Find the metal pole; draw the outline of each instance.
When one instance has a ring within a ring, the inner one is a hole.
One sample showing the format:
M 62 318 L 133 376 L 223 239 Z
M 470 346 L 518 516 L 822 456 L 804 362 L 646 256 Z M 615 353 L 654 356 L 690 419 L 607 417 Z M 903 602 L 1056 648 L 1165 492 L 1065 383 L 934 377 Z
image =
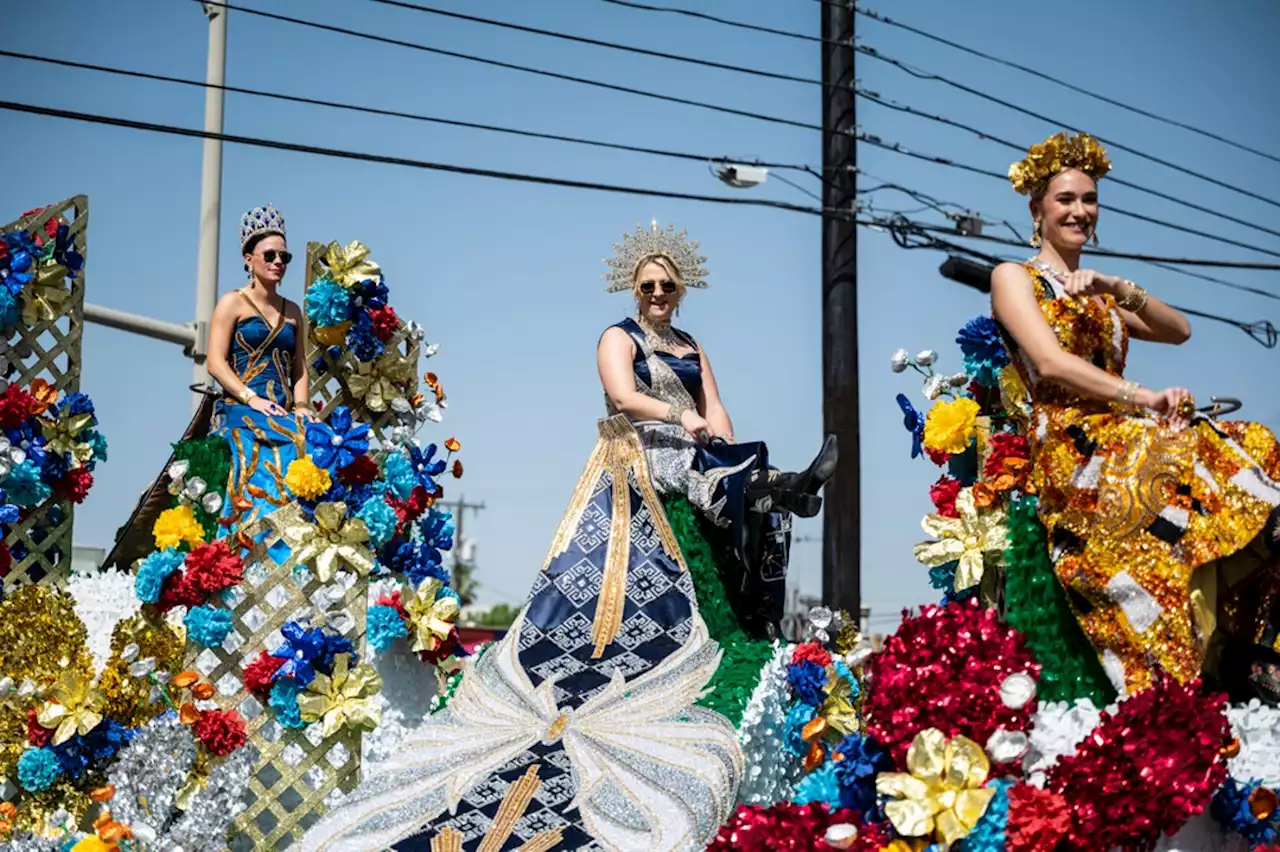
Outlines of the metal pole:
M 218 256 L 221 212 L 222 144 L 220 139 L 206 138 L 204 142 L 202 180 L 200 230 L 194 323 L 196 341 L 194 349 L 193 386 L 203 386 L 208 380 L 206 360 L 208 329 L 216 303 L 218 291 Z M 204 127 L 206 131 L 219 134 L 223 131 L 224 109 L 224 92 L 227 36 L 227 8 L 205 4 L 203 8 L 209 21 L 209 31 L 206 78 L 207 83 Z M 192 403 L 193 411 L 198 409 L 202 395 L 193 394 Z
M 138 334 L 155 339 L 184 346 L 184 352 L 189 355 L 196 344 L 196 333 L 192 324 L 176 324 L 97 305 L 86 303 L 83 308 L 84 321 Z
M 822 3 L 823 153 L 824 194 L 822 295 L 823 415 L 825 432 L 838 436 L 840 457 L 836 474 L 826 487 L 823 538 L 823 597 L 825 604 L 845 610 L 856 619 L 861 612 L 860 569 L 860 453 L 856 266 L 856 228 L 852 214 L 856 190 L 856 125 L 854 85 L 854 9 L 851 1 Z

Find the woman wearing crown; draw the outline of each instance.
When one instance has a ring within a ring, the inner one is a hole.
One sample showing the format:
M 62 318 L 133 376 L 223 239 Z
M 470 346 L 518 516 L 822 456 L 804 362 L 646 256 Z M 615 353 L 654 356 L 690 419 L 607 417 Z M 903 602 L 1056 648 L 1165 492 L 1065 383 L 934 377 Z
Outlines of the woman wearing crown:
M 1271 432 L 1254 423 L 1217 423 L 1198 413 L 1190 393 L 1182 388 L 1147 389 L 1123 377 L 1130 338 L 1179 345 L 1191 335 L 1186 317 L 1133 282 L 1080 266 L 1083 248 L 1096 233 L 1099 214 L 1098 182 L 1111 168 L 1105 152 L 1093 137 L 1063 133 L 1031 148 L 1026 159 L 1009 168 L 1014 189 L 1029 196 L 1037 255 L 1025 264 L 1001 263 L 992 275 L 992 307 L 1016 369 L 1030 395 L 1031 489 L 1037 495 L 1055 570 L 1079 622 L 1121 694 L 1145 688 L 1159 669 L 1185 682 L 1208 672 L 1234 691 L 1251 689 L 1273 703 L 1279 698 L 1274 614 L 1280 590 L 1276 538 L 1280 499 L 1280 448 Z
M 278 291 L 292 257 L 286 246 L 284 217 L 270 205 L 249 210 L 241 219 L 240 238 L 249 283 L 221 297 L 210 324 L 208 370 L 228 395 L 214 404 L 213 433 L 225 435 L 231 448 L 232 465 L 222 521 L 234 534 L 286 503 L 284 477 L 289 463 L 298 457 L 299 447 L 304 441 L 303 421 L 315 418 L 308 404 L 309 392 L 302 313 L 298 305 L 284 298 Z M 241 539 L 240 544 L 248 548 L 253 543 Z M 275 545 L 287 554 L 285 544 Z
M 745 763 L 733 724 L 722 714 L 696 705 L 721 663 L 722 651 L 697 608 L 704 591 L 690 571 L 681 545 L 699 533 L 676 533 L 667 511 L 695 505 L 712 537 L 722 533 L 718 572 L 741 624 L 762 636 L 780 613 L 791 513 L 812 516 L 820 506 L 819 491 L 833 472 L 837 450 L 830 438 L 807 471 L 785 475 L 770 469 L 764 444 L 736 442 L 706 354 L 693 337 L 669 324 L 688 287 L 706 287 L 704 260 L 684 234 L 654 227 L 625 236 L 610 264 L 608 291 L 633 293 L 638 314 L 605 330 L 596 353 L 609 416 L 599 423 L 599 441 L 575 490 L 526 605 L 503 640 L 473 661 L 445 708 L 432 716 L 342 804 L 329 812 L 302 840 L 304 850 L 461 850 L 465 848 L 689 850 L 703 849 L 734 807 Z M 750 669 L 757 678 L 763 659 Z

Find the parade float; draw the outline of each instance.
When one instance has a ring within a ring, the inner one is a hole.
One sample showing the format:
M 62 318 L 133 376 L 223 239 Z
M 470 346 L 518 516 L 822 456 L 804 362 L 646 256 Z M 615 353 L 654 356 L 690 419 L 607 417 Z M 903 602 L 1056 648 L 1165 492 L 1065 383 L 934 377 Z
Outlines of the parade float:
M 286 849 L 349 794 L 427 714 L 440 712 L 486 648 L 466 657 L 454 624 L 459 608 L 442 561 L 453 535 L 451 518 L 436 505 L 450 476 L 461 476 L 458 441 L 417 438 L 446 404 L 440 381 L 417 363 L 434 352 L 419 326 L 396 317 L 382 272 L 361 243 L 311 243 L 306 256 L 311 387 L 319 422 L 309 425 L 274 511 L 236 525 L 238 490 L 227 442 L 209 434 L 208 413 L 198 414 L 122 531 L 104 571 L 74 574 L 69 561 L 74 507 L 89 495 L 95 466 L 106 462 L 110 423 L 99 424 L 79 385 L 87 200 L 80 198 L 28 214 L 4 229 L 0 295 L 5 387 L 0 396 L 0 515 L 4 593 L 0 609 L 0 847 L 21 850 Z M 991 321 L 979 316 L 957 333 L 963 368 L 943 373 L 938 352 L 894 353 L 891 369 L 921 373 L 922 393 L 896 399 L 907 432 L 902 452 L 942 467 L 916 556 L 941 598 L 905 616 L 877 652 L 846 614 L 817 607 L 797 645 L 761 637 L 738 620 L 714 534 L 682 499 L 664 501 L 710 635 L 722 655 L 696 703 L 726 718 L 736 731 L 742 759 L 736 811 L 706 839 L 713 850 L 946 850 L 1268 849 L 1280 841 L 1280 713 L 1258 701 L 1230 705 L 1213 691 L 1166 677 L 1122 698 L 1083 633 L 1050 567 L 1046 538 L 1027 487 L 1026 397 Z M 551 831 L 514 817 L 501 845 L 484 840 L 484 825 L 448 849 L 556 848 Z M 533 790 L 516 783 L 493 803 L 511 813 L 528 806 Z

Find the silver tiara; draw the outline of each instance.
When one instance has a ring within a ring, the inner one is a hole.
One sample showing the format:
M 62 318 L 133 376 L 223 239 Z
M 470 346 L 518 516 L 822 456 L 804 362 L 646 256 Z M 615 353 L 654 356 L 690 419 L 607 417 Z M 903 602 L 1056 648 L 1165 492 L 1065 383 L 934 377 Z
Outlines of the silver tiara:
M 665 231 L 660 230 L 655 219 L 648 230 L 638 225 L 634 233 L 623 233 L 622 242 L 613 245 L 615 256 L 604 261 L 611 269 L 602 276 L 610 283 L 605 292 L 631 291 L 637 266 L 642 259 L 657 254 L 664 255 L 671 259 L 685 286 L 692 288 L 706 288 L 708 271 L 704 265 L 707 258 L 698 254 L 699 242 L 689 240 L 685 229 L 677 233 L 673 225 L 669 225 Z
M 275 234 L 285 237 L 285 224 L 284 217 L 268 203 L 265 207 L 256 207 L 241 216 L 240 234 L 242 250 L 251 239 L 258 236 L 268 234 Z

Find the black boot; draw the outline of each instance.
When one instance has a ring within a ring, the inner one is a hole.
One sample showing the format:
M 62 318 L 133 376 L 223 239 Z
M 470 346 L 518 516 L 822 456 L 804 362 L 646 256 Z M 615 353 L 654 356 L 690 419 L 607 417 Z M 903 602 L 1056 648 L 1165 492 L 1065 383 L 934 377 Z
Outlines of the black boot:
M 785 510 L 798 517 L 815 517 L 821 509 L 822 499 L 818 493 L 834 473 L 838 456 L 836 436 L 828 436 L 819 453 L 807 468 L 801 472 L 762 471 L 757 473 L 747 491 L 747 496 L 756 510 L 764 513 L 775 508 Z

